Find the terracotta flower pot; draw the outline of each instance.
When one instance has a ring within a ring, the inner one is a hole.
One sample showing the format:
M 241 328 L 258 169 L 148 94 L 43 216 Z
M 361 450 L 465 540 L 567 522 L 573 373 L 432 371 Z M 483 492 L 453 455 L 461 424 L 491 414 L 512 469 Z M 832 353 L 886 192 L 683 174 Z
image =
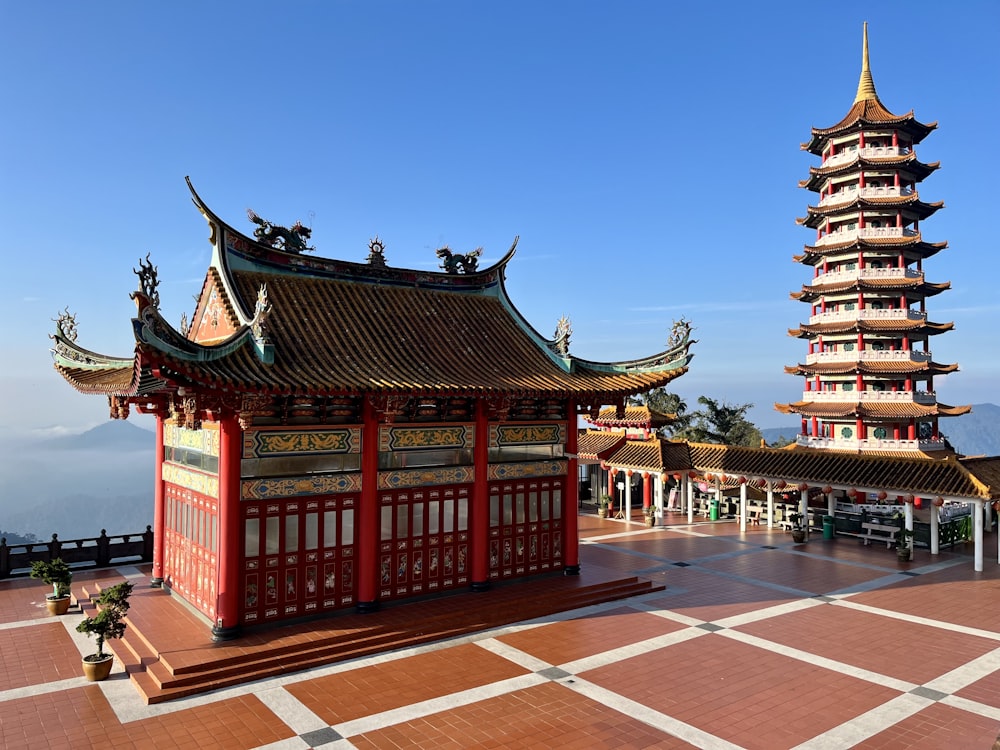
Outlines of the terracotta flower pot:
M 108 654 L 98 661 L 96 653 L 85 657 L 82 660 L 84 675 L 88 681 L 101 681 L 106 679 L 109 675 L 112 669 L 114 657 L 113 654 Z
M 46 598 L 46 606 L 50 615 L 56 616 L 65 614 L 69 609 L 71 602 L 71 597 L 67 594 L 66 596 L 55 598 L 51 596 Z

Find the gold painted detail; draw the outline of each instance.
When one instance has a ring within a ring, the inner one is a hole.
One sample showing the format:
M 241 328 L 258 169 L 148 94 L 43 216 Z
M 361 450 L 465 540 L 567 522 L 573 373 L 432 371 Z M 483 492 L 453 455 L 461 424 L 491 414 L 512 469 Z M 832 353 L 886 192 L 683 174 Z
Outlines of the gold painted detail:
M 381 490 L 434 485 L 470 483 L 474 481 L 475 473 L 473 467 L 450 467 L 448 468 L 424 469 L 405 470 L 386 472 L 380 472 L 378 476 L 378 489 Z
M 341 428 L 329 430 L 286 430 L 276 431 L 258 430 L 244 434 L 243 458 L 275 456 L 305 455 L 322 453 L 339 454 L 360 453 L 360 428 L 347 429 Z
M 207 455 L 219 456 L 219 434 L 218 425 L 213 423 L 204 423 L 201 429 L 193 430 L 185 429 L 175 424 L 164 423 L 164 442 L 165 446 L 194 450 Z
M 361 491 L 361 474 L 354 474 L 315 475 L 269 479 L 244 480 L 241 484 L 241 499 L 246 500 L 268 500 L 277 498 L 340 493 Z
M 490 430 L 491 438 L 491 447 L 498 447 L 516 445 L 565 444 L 565 424 L 521 424 L 517 425 L 493 425 Z
M 170 463 L 165 462 L 162 467 L 162 475 L 164 481 L 214 498 L 218 498 L 219 488 L 219 482 L 216 476 L 195 471 Z
M 490 464 L 488 471 L 488 480 L 503 480 L 533 477 L 556 476 L 565 476 L 567 463 L 563 461 L 542 461 L 535 462 L 496 464 Z
M 868 25 L 866 21 L 863 26 L 863 50 L 862 69 L 855 101 L 855 103 L 867 100 L 874 100 L 878 101 L 878 97 L 875 87 L 870 67 L 869 55 L 868 32 Z
M 379 433 L 379 450 L 383 452 L 414 449 L 443 448 L 461 449 L 474 447 L 474 430 L 472 425 L 455 425 L 444 427 L 381 427 Z

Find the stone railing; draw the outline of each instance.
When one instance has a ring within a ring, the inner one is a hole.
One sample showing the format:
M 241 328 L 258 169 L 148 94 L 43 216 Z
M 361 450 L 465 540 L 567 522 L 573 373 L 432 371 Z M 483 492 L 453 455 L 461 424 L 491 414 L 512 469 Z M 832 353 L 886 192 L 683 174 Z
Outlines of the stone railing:
M 884 238 L 902 238 L 919 236 L 915 230 L 898 227 L 867 227 L 862 229 L 844 230 L 833 232 L 816 240 L 815 245 L 820 246 L 852 242 L 857 239 Z
M 839 271 L 830 271 L 826 273 L 822 273 L 812 279 L 810 285 L 817 286 L 830 283 L 846 282 L 861 279 L 915 279 L 922 278 L 923 274 L 915 269 L 894 267 L 873 267 L 869 268 Z
M 55 533 L 50 541 L 8 545 L 5 538 L 0 539 L 0 579 L 27 575 L 32 562 L 39 560 L 49 561 L 59 557 L 75 570 L 106 567 L 127 562 L 153 562 L 153 533 L 149 525 L 143 533 L 108 536 L 103 528 L 99 537 L 60 541 Z
M 800 446 L 805 447 L 850 451 L 866 450 L 871 451 L 927 451 L 942 450 L 946 447 L 943 439 L 898 440 L 890 439 L 864 439 L 826 438 L 798 435 L 795 442 Z
M 923 391 L 882 391 L 866 390 L 860 391 L 824 390 L 819 391 L 802 391 L 802 401 L 815 402 L 909 402 L 924 404 L 936 404 L 936 394 Z
M 839 164 L 848 163 L 856 159 L 859 155 L 866 158 L 895 157 L 909 153 L 909 147 L 885 146 L 873 147 L 867 146 L 860 149 L 843 151 L 825 160 L 822 164 L 825 167 L 831 167 Z
M 926 320 L 926 313 L 908 308 L 867 308 L 859 310 L 848 310 L 818 313 L 810 316 L 809 321 L 812 324 L 838 322 L 852 322 L 856 320 L 889 320 L 922 322 Z
M 933 355 L 928 351 L 904 350 L 878 350 L 842 351 L 822 352 L 807 354 L 806 364 L 854 362 L 868 362 L 907 361 L 915 363 L 922 363 L 931 361 Z
M 912 195 L 913 190 L 906 186 L 893 186 L 868 187 L 857 189 L 846 189 L 824 196 L 819 202 L 818 206 L 823 207 L 852 201 L 858 197 L 866 198 L 881 197 L 906 197 Z

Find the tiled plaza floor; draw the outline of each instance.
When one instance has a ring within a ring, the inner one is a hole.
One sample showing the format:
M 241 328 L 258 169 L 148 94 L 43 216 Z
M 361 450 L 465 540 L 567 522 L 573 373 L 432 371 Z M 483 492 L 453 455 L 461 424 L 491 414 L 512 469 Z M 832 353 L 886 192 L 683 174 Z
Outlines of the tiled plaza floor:
M 0 581 L 0 748 L 53 748 L 435 748 L 935 748 L 989 750 L 1000 732 L 1000 566 L 988 554 L 984 573 L 975 573 L 969 554 L 917 552 L 914 562 L 899 564 L 893 550 L 863 546 L 849 537 L 794 546 L 788 535 L 756 526 L 741 534 L 733 521 L 687 525 L 680 515 L 658 529 L 585 515 L 580 517 L 582 576 L 590 565 L 638 575 L 666 586 L 666 590 L 469 636 L 291 674 L 166 703 L 146 705 L 119 666 L 108 681 L 91 685 L 79 675 L 79 657 L 93 645 L 73 630 L 81 614 L 50 618 L 44 608 L 45 587 L 34 581 Z M 73 590 L 89 579 L 129 576 L 141 583 L 148 572 L 126 568 L 76 576 Z

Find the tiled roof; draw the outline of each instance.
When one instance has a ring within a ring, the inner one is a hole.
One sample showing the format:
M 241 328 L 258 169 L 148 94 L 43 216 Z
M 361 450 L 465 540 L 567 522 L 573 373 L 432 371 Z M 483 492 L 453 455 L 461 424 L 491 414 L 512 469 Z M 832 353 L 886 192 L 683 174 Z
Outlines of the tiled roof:
M 814 485 L 848 485 L 860 488 L 885 489 L 892 493 L 989 499 L 1000 496 L 1000 487 L 977 477 L 975 462 L 970 462 L 969 468 L 953 456 L 941 459 L 931 459 L 919 457 L 883 457 L 819 450 L 792 450 L 700 444 L 690 444 L 691 463 L 697 470 L 755 477 L 781 478 L 790 483 L 804 482 Z M 991 465 L 988 471 L 997 471 Z
M 617 416 L 617 407 L 602 407 L 596 419 L 588 420 L 598 425 L 654 428 L 670 424 L 676 419 L 676 414 L 665 414 L 651 409 L 645 405 L 626 405 L 622 418 Z
M 940 167 L 940 162 L 923 163 L 917 160 L 915 152 L 911 151 L 903 155 L 877 157 L 863 156 L 860 151 L 855 153 L 855 158 L 847 161 L 841 161 L 831 165 L 810 166 L 810 179 L 799 182 L 800 187 L 807 188 L 811 185 L 820 183 L 812 178 L 824 178 L 845 174 L 851 174 L 865 168 L 890 167 L 896 168 L 905 167 L 907 171 L 913 172 L 918 182 Z
M 580 433 L 578 438 L 577 453 L 580 459 L 592 461 L 605 460 L 626 441 L 626 435 L 622 432 L 600 431 L 588 430 Z
M 895 196 L 864 197 L 858 194 L 851 200 L 825 205 L 807 206 L 808 216 L 796 219 L 797 223 L 814 228 L 824 223 L 828 217 L 834 217 L 846 214 L 854 214 L 860 210 L 871 209 L 906 207 L 908 213 L 914 213 L 918 219 L 925 219 L 945 206 L 943 201 L 928 203 L 920 201 L 917 192 L 907 196 Z
M 665 469 L 662 447 L 662 440 L 657 438 L 646 441 L 639 441 L 631 440 L 627 441 L 614 452 L 607 460 L 610 465 L 621 468 L 659 473 Z
M 922 239 L 922 234 L 900 237 L 876 237 L 860 238 L 855 235 L 851 238 L 839 243 L 833 242 L 819 246 L 805 245 L 804 249 L 807 253 L 818 256 L 833 255 L 847 249 L 878 249 L 890 252 L 899 249 L 920 253 L 922 257 L 929 257 L 947 247 L 947 242 L 925 243 Z
M 238 314 L 242 326 L 227 339 L 210 346 L 193 343 L 167 324 L 148 295 L 137 293 L 136 355 L 143 368 L 154 368 L 176 384 L 241 392 L 327 394 L 371 392 L 550 395 L 601 403 L 660 387 L 687 371 L 690 327 L 673 329 L 669 350 L 644 359 L 609 363 L 585 360 L 568 354 L 568 340 L 543 338 L 520 316 L 504 290 L 504 275 L 514 248 L 495 266 L 462 274 L 428 272 L 302 256 L 262 245 L 227 226 L 205 207 L 192 189 L 195 201 L 211 225 L 216 248 L 215 262 L 205 283 L 224 298 L 227 314 Z
M 787 412 L 826 418 L 858 417 L 863 419 L 882 420 L 917 418 L 936 415 L 945 416 L 955 416 L 966 413 L 970 410 L 971 406 L 953 407 L 941 404 L 931 405 L 908 401 L 857 401 L 847 402 L 813 401 L 804 400 L 786 405 Z
M 830 375 L 856 373 L 879 375 L 902 375 L 921 372 L 933 375 L 945 374 L 959 370 L 957 364 L 944 365 L 932 362 L 917 362 L 909 360 L 857 360 L 859 361 L 823 362 L 809 365 L 805 364 L 786 366 L 783 370 L 788 374 L 825 374 Z
M 884 128 L 890 127 L 909 134 L 914 143 L 919 143 L 937 126 L 937 122 L 925 124 L 918 121 L 914 118 L 912 110 L 904 115 L 895 115 L 886 108 L 876 96 L 856 101 L 842 120 L 829 128 L 812 128 L 812 137 L 810 141 L 801 145 L 802 149 L 819 155 L 822 151 L 823 144 L 830 138 L 858 130 L 863 127 Z
M 919 332 L 929 335 L 934 335 L 953 330 L 954 324 L 949 322 L 941 324 L 915 320 L 873 319 L 860 319 L 845 321 L 828 322 L 817 324 L 801 324 L 798 329 L 789 329 L 789 335 L 794 336 L 812 336 L 854 332 L 858 331 L 863 332 L 878 333 Z

